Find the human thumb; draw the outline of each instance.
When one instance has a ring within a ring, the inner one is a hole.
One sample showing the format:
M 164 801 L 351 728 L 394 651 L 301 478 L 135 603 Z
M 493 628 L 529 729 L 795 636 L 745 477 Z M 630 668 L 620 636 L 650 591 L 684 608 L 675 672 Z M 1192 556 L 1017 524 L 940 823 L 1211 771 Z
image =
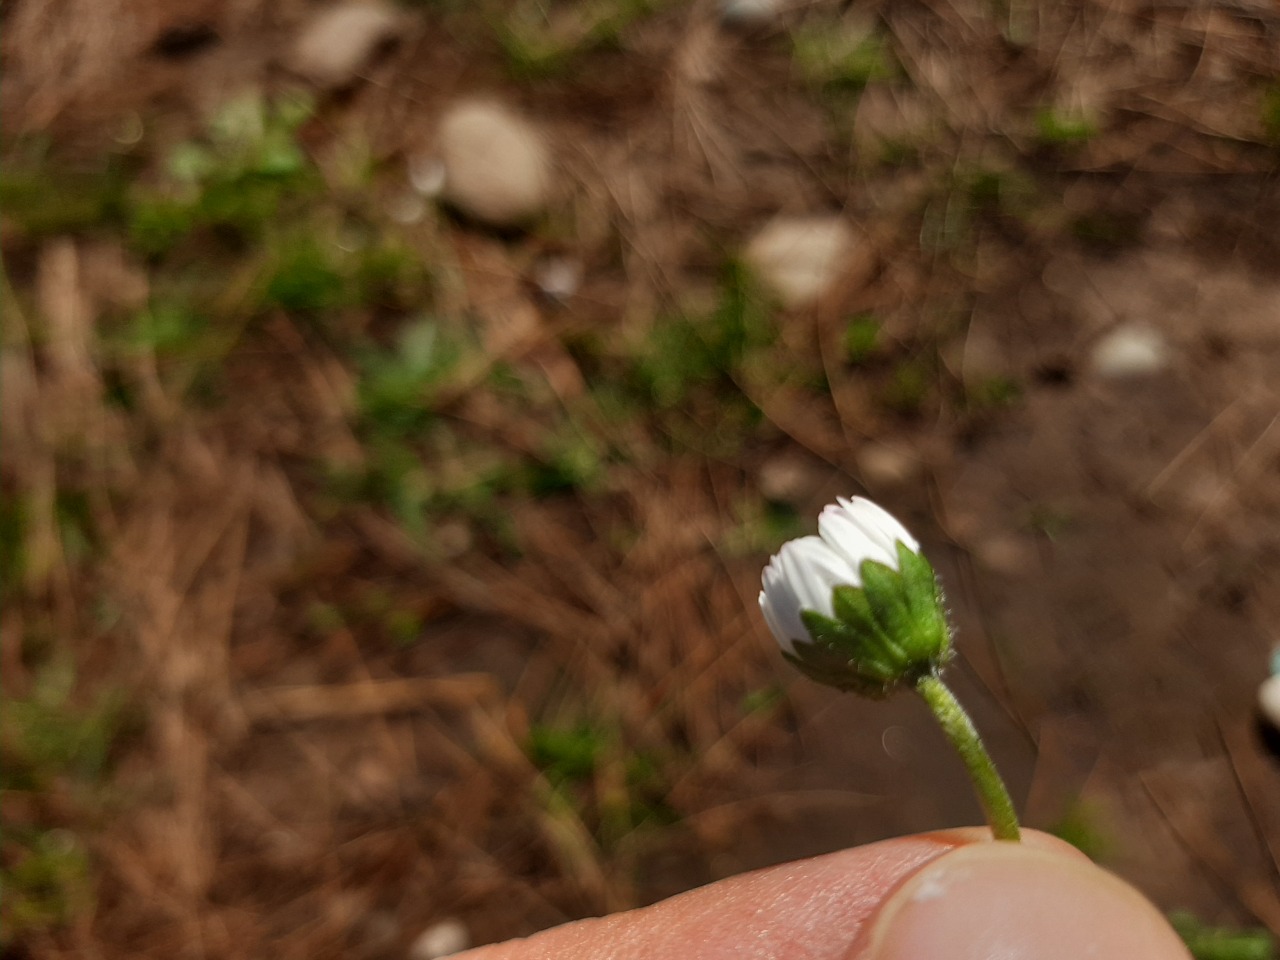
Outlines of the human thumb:
M 1161 914 L 1132 887 L 1086 860 L 1027 845 L 984 841 L 959 847 L 935 859 L 910 876 L 887 898 L 848 956 L 850 960 L 1073 960 L 1085 957 L 1122 960 L 1185 960 L 1190 954 Z

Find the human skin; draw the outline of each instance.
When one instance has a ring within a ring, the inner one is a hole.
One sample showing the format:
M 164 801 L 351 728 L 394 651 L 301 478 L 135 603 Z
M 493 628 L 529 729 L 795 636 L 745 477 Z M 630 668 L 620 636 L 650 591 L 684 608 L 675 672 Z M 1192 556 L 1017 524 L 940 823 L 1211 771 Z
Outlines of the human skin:
M 988 830 L 963 829 L 889 840 L 732 877 L 645 908 L 563 925 L 522 940 L 487 946 L 459 955 L 457 960 L 644 960 L 655 958 L 690 960 L 999 960 L 1108 960 L 1187 960 L 1189 953 L 1158 911 L 1135 890 L 1061 841 L 1036 831 L 1025 831 L 1022 844 L 990 841 Z

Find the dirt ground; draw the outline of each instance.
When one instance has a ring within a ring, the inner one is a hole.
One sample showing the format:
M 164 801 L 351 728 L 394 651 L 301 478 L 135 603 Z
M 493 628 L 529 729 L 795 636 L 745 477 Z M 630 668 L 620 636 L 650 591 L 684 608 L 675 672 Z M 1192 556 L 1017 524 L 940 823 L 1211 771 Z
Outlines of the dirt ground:
M 1280 934 L 1280 758 L 1254 703 L 1280 627 L 1280 9 L 1267 2 L 802 3 L 744 24 L 712 4 L 404 4 L 393 29 L 340 84 L 300 81 L 288 52 L 322 8 L 299 0 L 15 0 L 2 10 L 6 166 L 66 184 L 116 160 L 144 187 L 160 178 L 161 158 L 233 98 L 310 88 L 316 105 L 296 139 L 323 181 L 313 205 L 391 231 L 431 273 L 429 290 L 334 306 L 255 301 L 256 247 L 211 230 L 162 253 L 140 251 L 113 214 L 41 224 L 1 209 L 6 279 L 2 469 L 6 550 L 2 653 L 6 763 L 37 765 L 28 736 L 50 666 L 73 666 L 55 724 L 118 704 L 92 777 L 66 767 L 3 784 L 6 881 L 40 909 L 6 913 L 5 957 L 404 957 L 422 930 L 457 917 L 477 944 L 652 900 L 744 869 L 895 835 L 981 819 L 961 771 L 919 704 L 907 697 L 871 704 L 815 687 L 783 664 L 755 608 L 761 564 L 835 495 L 870 494 L 916 531 L 941 575 L 958 627 L 957 683 L 1030 825 L 1067 835 L 1166 909 Z M 502 99 L 544 130 L 557 169 L 545 215 L 532 226 L 498 230 L 436 205 L 407 226 L 385 214 L 449 104 L 475 94 Z M 428 402 L 432 418 L 407 442 L 414 468 L 453 499 L 341 492 L 331 473 L 372 471 L 383 437 L 370 426 L 367 359 L 422 309 L 466 332 L 477 351 Z M 725 265 L 776 214 L 837 214 L 856 232 L 835 280 L 814 303 L 785 310 L 726 280 Z M 208 295 L 226 345 L 207 365 L 112 350 L 112 324 L 180 278 Z M 696 354 L 724 303 L 738 303 L 741 344 L 693 374 L 645 345 L 671 316 L 694 316 Z M 797 39 L 828 31 L 874 39 L 872 66 L 817 78 Z M 551 261 L 576 264 L 582 283 L 563 297 L 538 288 Z M 512 53 L 531 11 L 555 57 Z M 35 876 L 51 844 L 85 868 Z M 355 144 L 372 174 L 356 187 L 343 177 Z M 849 347 L 857 318 L 874 318 L 874 346 Z M 472 487 L 470 478 L 514 464 L 516 480 Z

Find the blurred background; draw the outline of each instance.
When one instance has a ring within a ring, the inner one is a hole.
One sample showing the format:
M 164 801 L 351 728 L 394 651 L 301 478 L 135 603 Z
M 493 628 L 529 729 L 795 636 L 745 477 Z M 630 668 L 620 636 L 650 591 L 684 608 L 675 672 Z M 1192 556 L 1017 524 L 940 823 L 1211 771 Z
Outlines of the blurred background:
M 956 679 L 1031 826 L 1054 831 L 1136 884 L 1175 918 L 1201 958 L 1259 960 L 1280 928 L 1280 761 L 1255 699 L 1280 627 L 1280 14 L 1272 0 L 703 0 L 312 2 L 299 0 L 11 0 L 3 5 L 3 372 L 1 857 L 3 957 L 418 959 L 659 898 L 734 872 L 903 833 L 981 822 L 961 767 L 913 697 L 869 704 L 815 686 L 783 663 L 755 607 L 762 563 L 836 495 L 870 494 L 916 531 L 940 571 L 959 630 Z

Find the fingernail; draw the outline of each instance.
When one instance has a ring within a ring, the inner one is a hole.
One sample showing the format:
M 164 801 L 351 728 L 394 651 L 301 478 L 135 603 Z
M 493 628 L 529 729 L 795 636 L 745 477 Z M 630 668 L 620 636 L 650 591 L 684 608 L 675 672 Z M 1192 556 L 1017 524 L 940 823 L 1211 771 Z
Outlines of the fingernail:
M 1186 960 L 1191 955 L 1157 909 L 1125 882 L 1089 862 L 1006 842 L 973 843 L 937 858 L 903 884 L 880 911 L 862 950 L 853 954 L 861 960 L 1074 960 L 1085 957 L 1107 960 Z

